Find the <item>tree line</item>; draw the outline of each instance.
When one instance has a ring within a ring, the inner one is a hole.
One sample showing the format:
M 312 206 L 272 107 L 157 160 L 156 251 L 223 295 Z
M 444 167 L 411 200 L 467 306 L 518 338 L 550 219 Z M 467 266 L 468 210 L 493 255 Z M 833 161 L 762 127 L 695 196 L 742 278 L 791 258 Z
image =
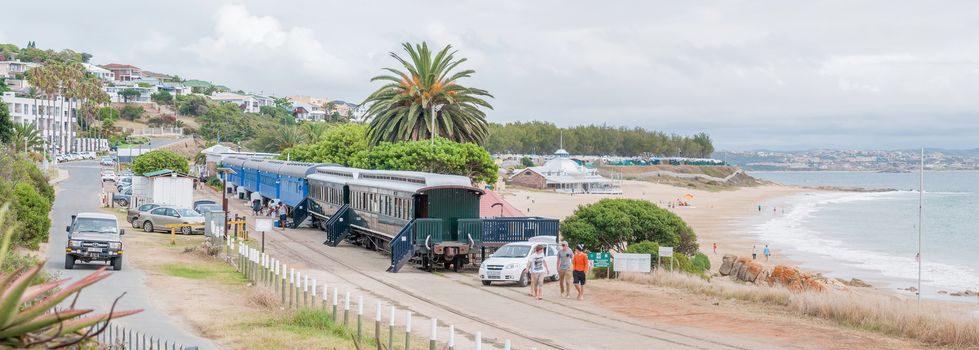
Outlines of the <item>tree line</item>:
M 494 122 L 489 125 L 490 134 L 483 146 L 492 153 L 537 154 L 551 154 L 561 147 L 561 136 L 563 131 L 564 149 L 573 154 L 627 156 L 654 156 L 708 158 L 714 149 L 710 136 L 705 133 L 687 136 L 648 130 L 641 128 L 614 127 L 602 125 L 585 125 L 566 128 L 560 128 L 551 123 L 538 121 L 500 124 Z

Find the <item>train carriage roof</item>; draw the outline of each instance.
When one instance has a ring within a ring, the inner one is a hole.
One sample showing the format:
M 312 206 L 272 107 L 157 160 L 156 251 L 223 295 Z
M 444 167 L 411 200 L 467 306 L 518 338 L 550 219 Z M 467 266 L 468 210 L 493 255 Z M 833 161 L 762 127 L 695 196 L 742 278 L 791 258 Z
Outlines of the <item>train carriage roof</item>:
M 264 160 L 262 161 L 252 161 L 245 164 L 245 167 L 257 169 L 264 172 L 272 173 L 299 178 L 305 178 L 306 176 L 315 172 L 317 167 L 321 166 L 321 164 L 298 162 L 294 162 L 279 160 Z
M 222 160 L 222 163 L 226 165 L 235 166 L 243 166 L 243 164 L 249 161 L 250 161 L 250 159 L 246 157 L 240 156 L 231 156 Z
M 441 187 L 463 187 L 482 192 L 477 188 L 473 187 L 469 178 L 464 176 L 428 173 L 412 171 L 366 170 L 354 168 L 334 166 L 320 166 L 316 174 L 310 175 L 310 178 L 323 181 L 337 183 L 345 183 L 352 186 L 373 187 L 414 193 L 426 188 Z

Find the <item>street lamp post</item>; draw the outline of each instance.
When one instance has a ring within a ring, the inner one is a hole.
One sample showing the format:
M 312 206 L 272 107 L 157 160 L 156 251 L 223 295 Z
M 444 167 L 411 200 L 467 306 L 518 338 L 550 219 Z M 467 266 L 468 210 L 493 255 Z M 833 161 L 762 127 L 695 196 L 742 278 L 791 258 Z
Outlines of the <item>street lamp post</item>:
M 226 214 L 228 211 L 227 186 L 227 178 L 228 174 L 233 174 L 237 173 L 232 169 L 228 168 L 217 168 L 216 171 L 220 174 L 222 181 L 222 190 L 221 188 L 222 196 L 222 209 Z

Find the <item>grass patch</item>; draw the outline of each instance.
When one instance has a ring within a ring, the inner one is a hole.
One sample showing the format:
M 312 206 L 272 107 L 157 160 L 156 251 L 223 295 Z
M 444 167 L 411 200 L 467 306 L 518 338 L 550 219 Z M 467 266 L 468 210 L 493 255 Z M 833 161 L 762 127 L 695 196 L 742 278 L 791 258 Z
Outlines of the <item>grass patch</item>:
M 916 340 L 934 346 L 962 348 L 979 348 L 979 326 L 973 318 L 944 304 L 924 301 L 920 306 L 914 301 L 879 295 L 868 295 L 844 291 L 829 291 L 822 293 L 793 293 L 784 288 L 745 284 L 724 281 L 710 282 L 694 276 L 657 270 L 651 274 L 637 274 L 625 273 L 621 275 L 620 280 L 680 289 L 709 296 L 745 301 L 777 307 L 793 313 L 824 319 L 846 327 Z
M 162 267 L 163 272 L 168 275 L 177 277 L 201 280 L 207 280 L 231 283 L 245 283 L 246 281 L 243 277 L 229 266 L 225 264 L 215 263 L 199 263 L 193 264 L 183 263 L 167 264 Z
M 248 348 L 302 348 L 357 349 L 354 340 L 356 329 L 351 329 L 340 324 L 333 322 L 331 314 L 327 310 L 307 309 L 265 318 L 252 323 L 243 324 L 244 330 L 252 336 Z M 373 339 L 373 322 L 364 322 L 364 339 L 359 340 L 360 348 L 371 349 L 376 347 L 376 343 Z

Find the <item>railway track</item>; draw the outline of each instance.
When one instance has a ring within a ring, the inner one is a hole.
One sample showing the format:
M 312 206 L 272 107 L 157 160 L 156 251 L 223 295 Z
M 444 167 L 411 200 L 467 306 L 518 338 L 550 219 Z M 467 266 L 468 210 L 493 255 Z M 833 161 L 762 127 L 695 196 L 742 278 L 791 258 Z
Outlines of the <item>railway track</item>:
M 277 240 L 269 244 L 274 248 L 285 252 L 292 258 L 304 262 L 308 265 L 328 272 L 352 285 L 359 285 L 339 273 L 334 267 L 342 267 L 344 273 L 353 273 L 432 306 L 486 326 L 530 340 L 551 349 L 571 349 L 552 340 L 533 335 L 524 330 L 513 328 L 473 314 L 460 312 L 456 307 L 412 291 L 397 284 L 361 271 L 360 268 L 328 254 L 287 235 L 277 235 L 282 239 L 288 241 L 286 245 Z M 574 313 L 566 313 L 562 315 L 591 326 L 600 327 L 608 327 L 607 323 L 599 322 L 598 319 L 624 324 L 635 329 L 624 328 L 619 330 L 647 339 L 673 344 L 682 347 L 696 349 L 734 349 L 745 350 L 749 348 L 724 343 L 702 337 L 695 336 L 672 330 L 614 318 L 585 309 L 545 300 L 549 307 L 538 303 L 529 302 L 520 297 L 521 292 L 511 291 L 498 291 L 480 287 L 459 279 L 444 277 L 451 281 L 474 290 L 474 295 L 485 293 L 496 295 L 519 303 L 525 306 L 549 313 L 553 312 L 555 306 L 571 309 Z M 330 264 L 307 259 L 307 253 L 295 248 L 291 245 L 298 245 L 310 252 L 329 260 Z M 391 298 L 378 295 L 386 300 Z

